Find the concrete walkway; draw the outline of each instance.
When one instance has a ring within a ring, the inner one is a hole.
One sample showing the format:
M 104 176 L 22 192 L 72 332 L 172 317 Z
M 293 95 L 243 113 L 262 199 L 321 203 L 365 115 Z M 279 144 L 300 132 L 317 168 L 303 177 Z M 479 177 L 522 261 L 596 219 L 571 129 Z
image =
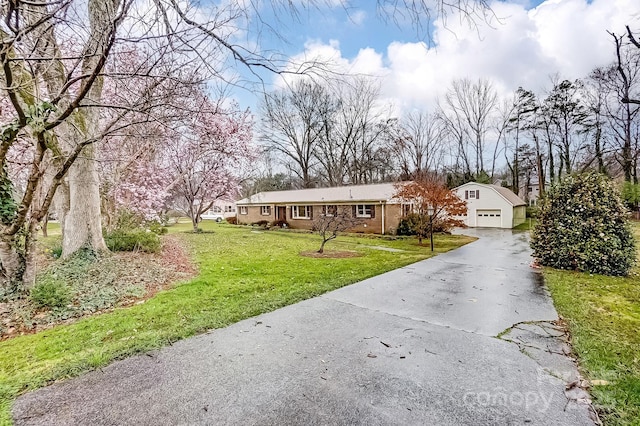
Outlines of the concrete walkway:
M 537 273 L 528 266 L 531 260 L 525 234 L 499 230 L 472 231 L 481 239 L 460 249 L 240 323 L 183 341 L 156 352 L 116 362 L 101 370 L 27 394 L 17 400 L 12 411 L 16 425 L 127 425 L 185 425 L 189 424 L 280 425 L 348 424 L 479 425 L 586 425 L 593 424 L 585 392 L 567 385 L 577 378 L 575 364 L 563 354 L 568 352 L 563 332 L 552 323 L 558 317 Z

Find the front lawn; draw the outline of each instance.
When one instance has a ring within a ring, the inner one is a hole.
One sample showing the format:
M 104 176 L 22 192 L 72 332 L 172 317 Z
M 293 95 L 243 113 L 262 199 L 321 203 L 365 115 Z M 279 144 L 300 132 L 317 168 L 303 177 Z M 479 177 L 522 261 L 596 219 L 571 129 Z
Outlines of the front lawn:
M 182 224 L 171 227 L 171 232 L 186 243 L 201 273 L 197 277 L 163 292 L 141 304 L 84 319 L 34 334 L 22 336 L 0 342 L 0 424 L 10 423 L 10 407 L 14 398 L 20 394 L 46 385 L 59 379 L 75 376 L 113 361 L 169 344 L 175 341 L 294 303 L 369 277 L 427 258 L 432 255 L 427 247 L 419 247 L 413 239 L 374 239 L 366 237 L 341 237 L 327 245 L 327 250 L 357 251 L 363 256 L 335 259 L 300 257 L 299 252 L 317 250 L 320 243 L 318 236 L 300 233 L 256 230 L 250 228 L 205 222 L 202 226 L 206 232 L 199 234 L 186 233 L 191 224 Z M 436 237 L 436 254 L 456 248 L 473 240 L 470 236 L 440 236 Z M 397 251 L 384 251 L 385 246 Z
M 606 425 L 640 425 L 640 267 L 637 265 L 632 275 L 626 278 L 595 275 L 544 268 L 545 280 L 551 292 L 558 312 L 568 323 L 573 339 L 573 348 L 578 357 L 581 369 L 588 379 L 593 383 L 591 391 L 597 409 Z M 634 226 L 636 241 L 640 241 L 640 226 L 637 222 Z

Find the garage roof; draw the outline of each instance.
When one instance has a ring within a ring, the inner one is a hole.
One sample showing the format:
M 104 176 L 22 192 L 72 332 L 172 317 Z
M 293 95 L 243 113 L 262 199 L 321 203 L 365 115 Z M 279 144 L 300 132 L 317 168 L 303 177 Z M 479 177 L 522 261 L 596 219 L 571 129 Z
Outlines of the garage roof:
M 524 201 L 509 189 L 501 186 L 489 184 L 483 184 L 475 182 L 469 182 L 456 188 L 456 190 L 464 187 L 468 185 L 475 185 L 491 189 L 497 192 L 510 203 L 513 207 L 524 205 L 527 203 Z

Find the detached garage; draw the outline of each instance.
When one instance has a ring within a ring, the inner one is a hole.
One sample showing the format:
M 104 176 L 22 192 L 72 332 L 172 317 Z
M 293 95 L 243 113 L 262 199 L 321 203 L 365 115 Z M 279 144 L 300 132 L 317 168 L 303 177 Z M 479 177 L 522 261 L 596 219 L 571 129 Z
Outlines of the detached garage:
M 490 185 L 470 182 L 455 189 L 455 191 L 459 197 L 467 202 L 468 213 L 463 219 L 467 226 L 472 227 L 503 228 L 512 228 L 522 223 L 526 220 L 526 203 L 515 194 L 507 188 L 495 185 Z

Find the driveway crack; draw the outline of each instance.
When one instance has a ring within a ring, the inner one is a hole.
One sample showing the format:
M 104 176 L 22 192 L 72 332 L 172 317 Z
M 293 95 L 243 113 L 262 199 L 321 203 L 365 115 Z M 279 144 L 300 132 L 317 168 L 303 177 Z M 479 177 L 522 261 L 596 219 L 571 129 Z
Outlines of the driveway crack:
M 470 330 L 454 327 L 450 325 L 437 323 L 429 321 L 424 319 L 401 315 L 378 309 L 374 309 L 369 307 L 338 299 L 324 295 L 318 296 L 324 299 L 333 301 L 342 304 L 373 312 L 375 312 L 391 316 L 396 318 L 400 318 L 418 322 L 431 325 L 432 326 L 454 330 L 485 337 L 491 338 L 492 336 L 485 334 L 475 332 Z
M 588 406 L 593 421 L 597 424 L 601 424 L 596 411 L 593 406 L 589 391 L 589 382 L 582 377 L 577 367 L 576 361 L 572 354 L 570 336 L 567 328 L 562 320 L 520 321 L 494 336 L 498 339 L 517 345 L 521 353 L 532 359 L 540 367 L 538 380 L 551 380 L 556 379 L 561 381 L 565 384 L 564 395 L 567 400 L 567 405 L 571 403 Z

